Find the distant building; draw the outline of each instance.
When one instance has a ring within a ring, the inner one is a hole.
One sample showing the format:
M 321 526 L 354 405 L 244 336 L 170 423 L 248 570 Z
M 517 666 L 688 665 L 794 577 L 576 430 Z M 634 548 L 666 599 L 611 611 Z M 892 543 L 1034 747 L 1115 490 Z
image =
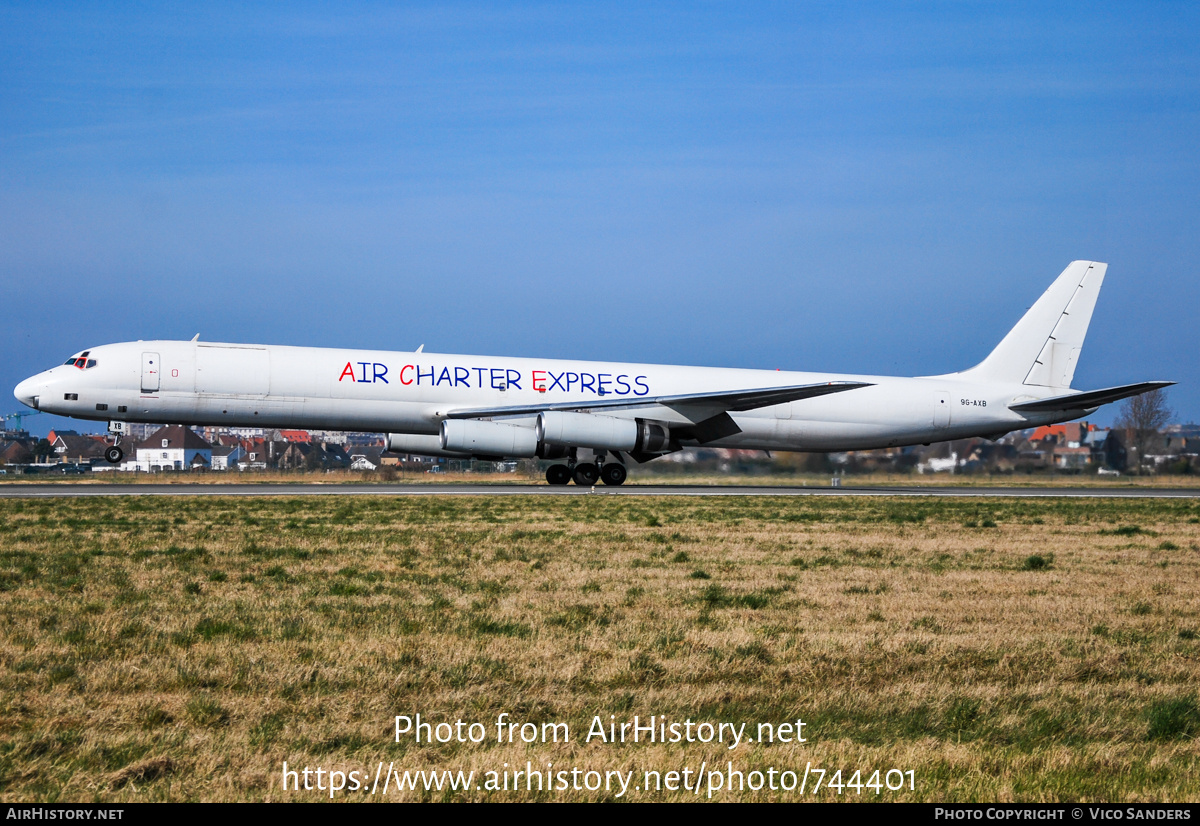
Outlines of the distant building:
M 74 464 L 89 464 L 95 460 L 103 458 L 106 446 L 103 437 L 83 436 L 79 435 L 73 431 L 57 431 L 51 443 L 59 462 Z
M 148 438 L 164 426 L 160 424 L 155 424 L 130 422 L 126 426 L 126 438 L 136 443 L 144 440 Z
M 1064 423 L 1037 427 L 1028 437 L 1031 442 L 1051 443 L 1061 447 L 1076 448 L 1083 446 L 1087 440 L 1088 434 L 1096 430 L 1096 426 L 1085 422 L 1068 422 Z
M 357 471 L 371 471 L 376 470 L 377 465 L 369 461 L 367 457 L 358 453 L 356 453 L 351 456 L 350 470 Z
M 121 469 L 148 472 L 171 470 L 209 469 L 212 465 L 212 446 L 198 434 L 183 426 L 173 425 L 160 428 L 148 438 L 137 444 L 134 449 L 135 457 L 122 463 Z
M 944 472 L 953 473 L 959 464 L 959 458 L 957 452 L 951 452 L 950 456 L 946 457 L 930 457 L 925 461 L 917 464 L 917 472 L 923 474 L 927 472 L 933 473 Z
M 28 440 L 14 440 L 0 442 L 0 464 L 7 465 L 22 465 L 34 462 L 34 455 Z
M 340 445 L 310 442 L 289 442 L 284 444 L 283 451 L 276 457 L 276 465 L 281 469 L 327 469 L 344 468 L 350 466 L 350 459 Z
M 245 452 L 238 461 L 239 470 L 261 470 L 278 467 L 279 459 L 288 449 L 291 443 L 264 438 L 249 438 L 240 442 Z
M 341 431 L 313 430 L 309 430 L 309 434 L 312 440 L 333 444 L 345 445 L 348 441 L 348 437 L 346 433 Z
M 223 471 L 238 468 L 238 463 L 245 457 L 245 449 L 239 444 L 235 443 L 231 445 L 214 445 L 212 451 L 212 469 Z
M 1051 455 L 1054 466 L 1059 469 L 1066 470 L 1078 470 L 1087 468 L 1092 463 L 1092 449 L 1088 446 L 1083 445 L 1074 447 L 1067 446 L 1053 448 Z

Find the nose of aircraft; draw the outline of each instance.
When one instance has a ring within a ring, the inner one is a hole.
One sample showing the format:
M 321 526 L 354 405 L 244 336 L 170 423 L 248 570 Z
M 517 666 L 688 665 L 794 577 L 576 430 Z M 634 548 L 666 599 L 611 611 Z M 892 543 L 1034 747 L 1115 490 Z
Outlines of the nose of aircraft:
M 14 390 L 14 397 L 23 404 L 34 409 L 38 409 L 39 405 L 39 396 L 41 395 L 43 382 L 39 381 L 39 376 L 34 376 L 19 383 Z

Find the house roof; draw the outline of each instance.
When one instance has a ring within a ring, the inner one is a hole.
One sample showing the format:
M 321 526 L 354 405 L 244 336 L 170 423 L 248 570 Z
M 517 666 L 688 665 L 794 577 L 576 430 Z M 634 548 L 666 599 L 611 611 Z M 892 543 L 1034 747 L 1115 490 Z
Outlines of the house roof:
M 1095 430 L 1097 426 L 1084 422 L 1068 422 L 1053 425 L 1041 426 L 1035 429 L 1029 437 L 1030 441 L 1042 441 L 1053 438 L 1061 442 L 1083 442 L 1087 434 Z
M 0 447 L 0 459 L 6 464 L 26 464 L 32 462 L 34 458 L 33 453 L 27 445 L 20 441 L 12 441 L 3 443 Z
M 80 436 L 68 431 L 60 432 L 53 443 L 56 452 L 70 458 L 97 458 L 103 455 L 105 448 L 103 440 L 88 436 Z
M 374 445 L 368 446 L 354 446 L 345 453 L 352 459 L 357 456 L 363 456 L 370 462 L 377 465 L 381 462 L 382 456 L 385 451 L 384 446 Z
M 179 425 L 169 425 L 161 428 L 142 442 L 136 444 L 135 449 L 187 449 L 212 450 L 212 445 L 190 429 Z

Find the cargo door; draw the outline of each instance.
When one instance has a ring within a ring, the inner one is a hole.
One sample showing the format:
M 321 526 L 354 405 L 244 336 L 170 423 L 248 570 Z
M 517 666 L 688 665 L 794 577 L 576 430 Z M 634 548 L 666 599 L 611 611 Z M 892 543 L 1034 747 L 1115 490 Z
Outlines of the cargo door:
M 196 350 L 196 369 L 195 388 L 198 393 L 210 395 L 235 396 L 267 396 L 270 391 L 270 360 L 268 351 L 264 348 L 243 346 L 244 347 L 200 344 Z
M 142 357 L 141 382 L 141 390 L 145 393 L 158 393 L 160 386 L 160 358 L 158 353 L 148 352 L 143 352 Z

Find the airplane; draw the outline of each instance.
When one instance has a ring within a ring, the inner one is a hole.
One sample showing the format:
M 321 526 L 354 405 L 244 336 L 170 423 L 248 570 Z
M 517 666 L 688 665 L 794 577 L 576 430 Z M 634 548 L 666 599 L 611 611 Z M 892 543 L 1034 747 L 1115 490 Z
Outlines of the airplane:
M 1149 381 L 1083 392 L 1070 387 L 1107 264 L 1090 261 L 1073 261 L 980 364 L 956 373 L 915 378 L 441 354 L 304 347 L 188 341 L 139 341 L 91 347 L 17 385 L 15 397 L 34 410 L 109 423 L 108 462 L 122 461 L 121 437 L 129 422 L 383 432 L 390 451 L 453 458 L 537 458 L 563 461 L 550 465 L 545 476 L 550 485 L 619 485 L 627 481 L 627 458 L 640 463 L 689 447 L 829 452 L 894 447 L 981 436 L 996 439 L 1011 431 L 1080 418 L 1108 403 L 1175 384 L 1169 381 Z M 591 461 L 580 461 L 580 450 L 591 452 Z

